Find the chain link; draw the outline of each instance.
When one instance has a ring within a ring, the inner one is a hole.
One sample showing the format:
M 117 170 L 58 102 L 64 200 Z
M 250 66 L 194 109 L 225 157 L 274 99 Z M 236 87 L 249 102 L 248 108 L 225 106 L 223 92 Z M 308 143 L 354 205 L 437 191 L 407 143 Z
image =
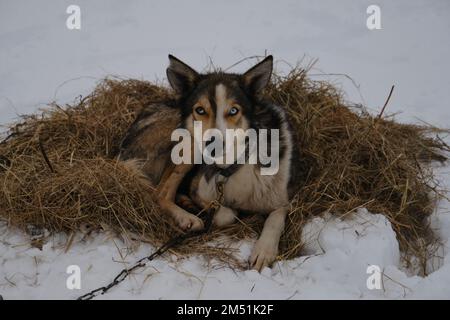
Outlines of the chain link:
M 203 230 L 191 232 L 183 234 L 179 234 L 170 239 L 150 255 L 140 259 L 132 267 L 123 269 L 114 279 L 112 282 L 105 286 L 95 289 L 88 293 L 77 298 L 77 300 L 90 300 L 98 296 L 107 293 L 112 288 L 124 281 L 131 273 L 137 269 L 145 267 L 149 262 L 160 256 L 170 249 L 175 247 L 178 245 L 183 243 L 186 239 L 199 236 L 209 231 L 212 223 L 212 219 L 214 215 L 223 203 L 224 199 L 224 187 L 227 177 L 220 181 L 216 177 L 216 187 L 217 195 L 215 200 L 211 201 L 208 207 L 200 212 L 200 214 L 206 211 L 206 220 L 205 227 Z

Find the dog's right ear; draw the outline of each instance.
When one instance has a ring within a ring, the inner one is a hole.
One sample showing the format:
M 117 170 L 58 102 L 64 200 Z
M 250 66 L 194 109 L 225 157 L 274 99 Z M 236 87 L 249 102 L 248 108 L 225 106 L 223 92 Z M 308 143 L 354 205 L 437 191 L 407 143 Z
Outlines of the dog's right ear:
M 199 75 L 196 71 L 180 60 L 173 56 L 169 55 L 170 64 L 166 71 L 167 77 L 169 82 L 171 86 L 178 94 L 182 94 L 187 92 L 191 90 L 194 86 L 199 76 Z

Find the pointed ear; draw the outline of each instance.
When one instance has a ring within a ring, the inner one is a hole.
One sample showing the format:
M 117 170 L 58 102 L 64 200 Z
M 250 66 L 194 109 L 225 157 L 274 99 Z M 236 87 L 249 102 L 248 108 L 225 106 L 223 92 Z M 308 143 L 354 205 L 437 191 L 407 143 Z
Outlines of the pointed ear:
M 244 83 L 247 88 L 252 92 L 256 94 L 266 87 L 269 82 L 272 73 L 273 65 L 273 57 L 274 56 L 270 55 L 262 61 L 248 70 L 248 71 L 243 74 Z
M 173 89 L 179 94 L 184 93 L 192 89 L 199 75 L 196 71 L 180 60 L 170 54 L 169 57 L 170 64 L 166 71 L 167 77 L 170 84 Z

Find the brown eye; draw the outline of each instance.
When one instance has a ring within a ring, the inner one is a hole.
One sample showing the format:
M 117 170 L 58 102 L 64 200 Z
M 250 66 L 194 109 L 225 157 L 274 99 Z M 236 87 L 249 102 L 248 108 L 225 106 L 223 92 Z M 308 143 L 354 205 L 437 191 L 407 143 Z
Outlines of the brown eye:
M 200 115 L 205 115 L 206 113 L 205 109 L 202 107 L 197 107 L 196 109 L 195 107 L 195 112 Z
M 238 108 L 234 107 L 232 107 L 229 112 L 230 117 L 231 116 L 234 116 L 238 114 L 239 110 Z

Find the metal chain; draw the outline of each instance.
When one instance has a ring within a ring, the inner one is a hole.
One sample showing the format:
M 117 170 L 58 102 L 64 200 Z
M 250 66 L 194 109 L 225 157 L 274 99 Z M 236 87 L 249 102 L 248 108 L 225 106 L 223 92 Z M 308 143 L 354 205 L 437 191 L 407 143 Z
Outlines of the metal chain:
M 204 213 L 202 212 L 207 211 L 206 218 L 205 228 L 199 231 L 195 231 L 183 234 L 179 234 L 170 239 L 150 255 L 138 260 L 132 267 L 123 269 L 114 279 L 112 282 L 105 286 L 93 290 L 88 293 L 77 298 L 77 300 L 90 300 L 100 295 L 106 294 L 109 290 L 125 280 L 132 272 L 139 268 L 145 267 L 149 262 L 160 256 L 170 249 L 182 243 L 187 239 L 201 235 L 209 231 L 212 223 L 212 219 L 214 215 L 223 203 L 224 199 L 224 186 L 226 179 L 222 181 L 216 180 L 217 197 L 209 205 L 206 210 L 202 210 L 199 214 Z
M 183 242 L 185 240 L 192 237 L 197 236 L 206 232 L 206 229 L 201 232 L 192 232 L 184 234 L 180 234 L 170 239 L 153 253 L 152 254 L 137 261 L 132 267 L 123 269 L 114 279 L 112 282 L 105 286 L 96 289 L 84 295 L 77 298 L 77 300 L 90 300 L 99 295 L 102 295 L 106 293 L 113 287 L 124 281 L 133 271 L 139 268 L 145 267 L 148 262 L 163 254 L 168 250 Z

